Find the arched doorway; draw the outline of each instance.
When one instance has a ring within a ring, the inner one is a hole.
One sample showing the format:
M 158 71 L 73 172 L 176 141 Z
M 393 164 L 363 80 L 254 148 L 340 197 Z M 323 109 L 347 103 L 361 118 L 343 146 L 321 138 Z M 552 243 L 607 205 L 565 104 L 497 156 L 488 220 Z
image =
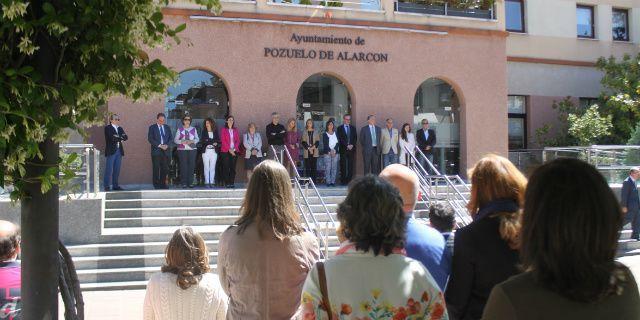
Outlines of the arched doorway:
M 437 141 L 434 151 L 434 164 L 442 174 L 458 174 L 460 169 L 460 105 L 458 97 L 454 89 L 451 85 L 440 79 L 436 78 L 430 78 L 423 82 L 418 88 L 415 94 L 414 101 L 414 129 L 422 128 L 420 124 L 422 119 L 428 119 L 431 129 L 435 129 Z
M 229 97 L 227 89 L 222 79 L 217 75 L 208 71 L 197 69 L 192 69 L 180 73 L 178 81 L 169 88 L 165 101 L 165 111 L 167 123 L 171 128 L 174 134 L 178 127 L 182 126 L 182 117 L 188 114 L 192 119 L 192 126 L 196 128 L 200 134 L 206 118 L 212 118 L 215 122 L 219 129 L 223 125 L 225 117 L 229 114 Z M 171 184 L 178 179 L 179 174 L 178 169 L 178 161 L 177 152 L 174 148 L 171 159 L 169 177 Z M 203 174 L 202 157 L 196 156 L 196 176 L 194 181 L 198 184 L 203 184 Z M 216 177 L 221 176 L 216 173 Z
M 184 71 L 180 73 L 178 82 L 169 88 L 165 105 L 165 112 L 167 116 L 167 124 L 175 131 L 181 124 L 181 119 L 185 114 L 189 114 L 192 118 L 192 126 L 200 129 L 205 119 L 209 117 L 215 120 L 217 125 L 220 126 L 224 123 L 224 119 L 229 112 L 229 100 L 227 88 L 221 78 L 215 74 L 210 72 L 198 69 Z
M 297 111 L 298 128 L 303 129 L 306 121 L 313 118 L 315 128 L 320 132 L 324 132 L 325 123 L 331 118 L 335 119 L 336 125 L 341 124 L 343 115 L 351 113 L 351 97 L 347 86 L 340 80 L 332 76 L 324 74 L 315 74 L 306 79 L 301 86 L 298 92 L 296 103 Z

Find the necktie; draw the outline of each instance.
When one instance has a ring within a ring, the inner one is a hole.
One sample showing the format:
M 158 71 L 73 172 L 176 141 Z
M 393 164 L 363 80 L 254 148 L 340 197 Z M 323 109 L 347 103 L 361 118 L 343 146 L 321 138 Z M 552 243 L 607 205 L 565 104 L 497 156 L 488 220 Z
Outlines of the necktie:
M 161 144 L 164 144 L 164 133 L 163 126 L 159 126 L 161 137 Z
M 349 127 L 346 124 L 344 127 L 345 127 L 345 132 L 347 137 L 347 141 L 349 145 L 350 143 Z
M 371 126 L 370 128 L 371 130 L 372 142 L 372 146 L 375 147 L 377 146 L 377 142 L 375 130 L 375 127 Z

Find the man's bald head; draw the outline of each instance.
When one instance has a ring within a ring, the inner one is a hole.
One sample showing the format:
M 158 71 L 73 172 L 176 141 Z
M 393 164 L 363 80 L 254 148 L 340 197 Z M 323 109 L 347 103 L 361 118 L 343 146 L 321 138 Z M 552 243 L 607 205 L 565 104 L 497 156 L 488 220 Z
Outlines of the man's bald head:
M 419 194 L 419 182 L 416 174 L 406 166 L 399 164 L 393 164 L 388 166 L 380 173 L 380 177 L 388 181 L 399 190 L 404 203 L 403 209 L 406 213 L 410 213 L 414 210 Z
M 16 258 L 20 250 L 20 230 L 18 226 L 11 222 L 3 220 L 0 220 L 0 261 L 5 261 L 10 260 Z

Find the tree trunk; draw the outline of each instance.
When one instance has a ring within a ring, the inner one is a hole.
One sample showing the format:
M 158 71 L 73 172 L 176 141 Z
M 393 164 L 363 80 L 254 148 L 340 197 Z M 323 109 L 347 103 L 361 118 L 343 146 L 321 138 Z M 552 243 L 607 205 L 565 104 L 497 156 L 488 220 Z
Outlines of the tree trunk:
M 50 190 L 44 194 L 41 191 L 41 183 L 36 179 L 52 166 L 57 166 L 59 145 L 50 139 L 46 139 L 39 147 L 44 159 L 33 158 L 27 160 L 26 173 L 25 196 L 21 202 L 22 256 L 22 286 L 21 291 L 23 320 L 58 320 L 58 304 L 57 293 L 59 270 L 58 256 L 59 208 L 59 191 L 58 186 L 54 184 Z M 53 46 L 56 41 L 48 41 L 46 32 L 38 32 L 36 40 L 37 50 L 33 61 L 35 69 L 42 77 L 41 83 L 52 87 L 55 83 L 56 54 Z M 37 17 L 42 17 L 42 0 L 33 0 L 32 5 Z M 59 106 L 52 101 L 49 111 L 54 116 L 59 114 Z

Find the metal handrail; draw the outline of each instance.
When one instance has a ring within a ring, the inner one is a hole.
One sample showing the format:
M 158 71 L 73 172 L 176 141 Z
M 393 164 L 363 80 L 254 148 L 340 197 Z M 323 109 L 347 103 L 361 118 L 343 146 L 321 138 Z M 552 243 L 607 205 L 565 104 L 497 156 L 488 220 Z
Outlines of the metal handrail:
M 329 238 L 328 234 L 323 231 L 322 225 L 316 218 L 307 195 L 308 187 L 310 185 L 314 191 L 324 209 L 325 213 L 328 218 L 332 228 L 336 230 L 335 222 L 324 201 L 312 180 L 312 179 L 300 176 L 296 169 L 295 171 L 295 177 L 291 179 L 295 188 L 302 199 L 302 204 L 296 195 L 296 200 L 298 208 L 309 230 L 313 232 L 315 236 L 319 239 L 319 243 L 322 249 L 320 253 L 322 258 L 325 259 L 328 257 L 329 242 L 328 238 Z M 289 152 L 285 147 L 284 149 L 290 165 L 295 169 L 295 164 Z M 280 159 L 274 146 L 270 146 L 275 157 L 278 162 L 283 163 L 284 159 Z M 313 227 L 306 216 L 305 206 L 313 224 Z M 301 181 L 305 181 L 306 191 L 302 186 Z M 325 222 L 325 229 L 329 229 Z
M 60 144 L 58 148 L 62 151 L 70 151 L 75 149 L 79 152 L 71 151 L 78 154 L 81 164 L 79 168 L 75 171 L 75 176 L 84 179 L 80 185 L 84 187 L 80 196 L 84 196 L 88 198 L 92 192 L 95 197 L 99 191 L 99 167 L 100 151 L 92 144 Z
M 446 196 L 445 200 L 454 210 L 458 218 L 458 225 L 463 226 L 471 223 L 472 219 L 468 212 L 466 206 L 469 200 L 458 189 L 461 185 L 466 191 L 470 191 L 466 183 L 457 175 L 452 176 L 442 175 L 420 149 L 416 147 L 417 153 L 425 159 L 426 163 L 433 171 L 436 175 L 430 175 L 417 158 L 406 146 L 405 151 L 412 159 L 413 166 L 412 168 L 419 178 L 421 188 L 432 199 L 428 199 L 428 203 L 432 201 L 438 201 L 441 194 L 439 190 L 440 182 L 444 181 L 446 189 Z M 452 180 L 456 181 L 455 184 Z

